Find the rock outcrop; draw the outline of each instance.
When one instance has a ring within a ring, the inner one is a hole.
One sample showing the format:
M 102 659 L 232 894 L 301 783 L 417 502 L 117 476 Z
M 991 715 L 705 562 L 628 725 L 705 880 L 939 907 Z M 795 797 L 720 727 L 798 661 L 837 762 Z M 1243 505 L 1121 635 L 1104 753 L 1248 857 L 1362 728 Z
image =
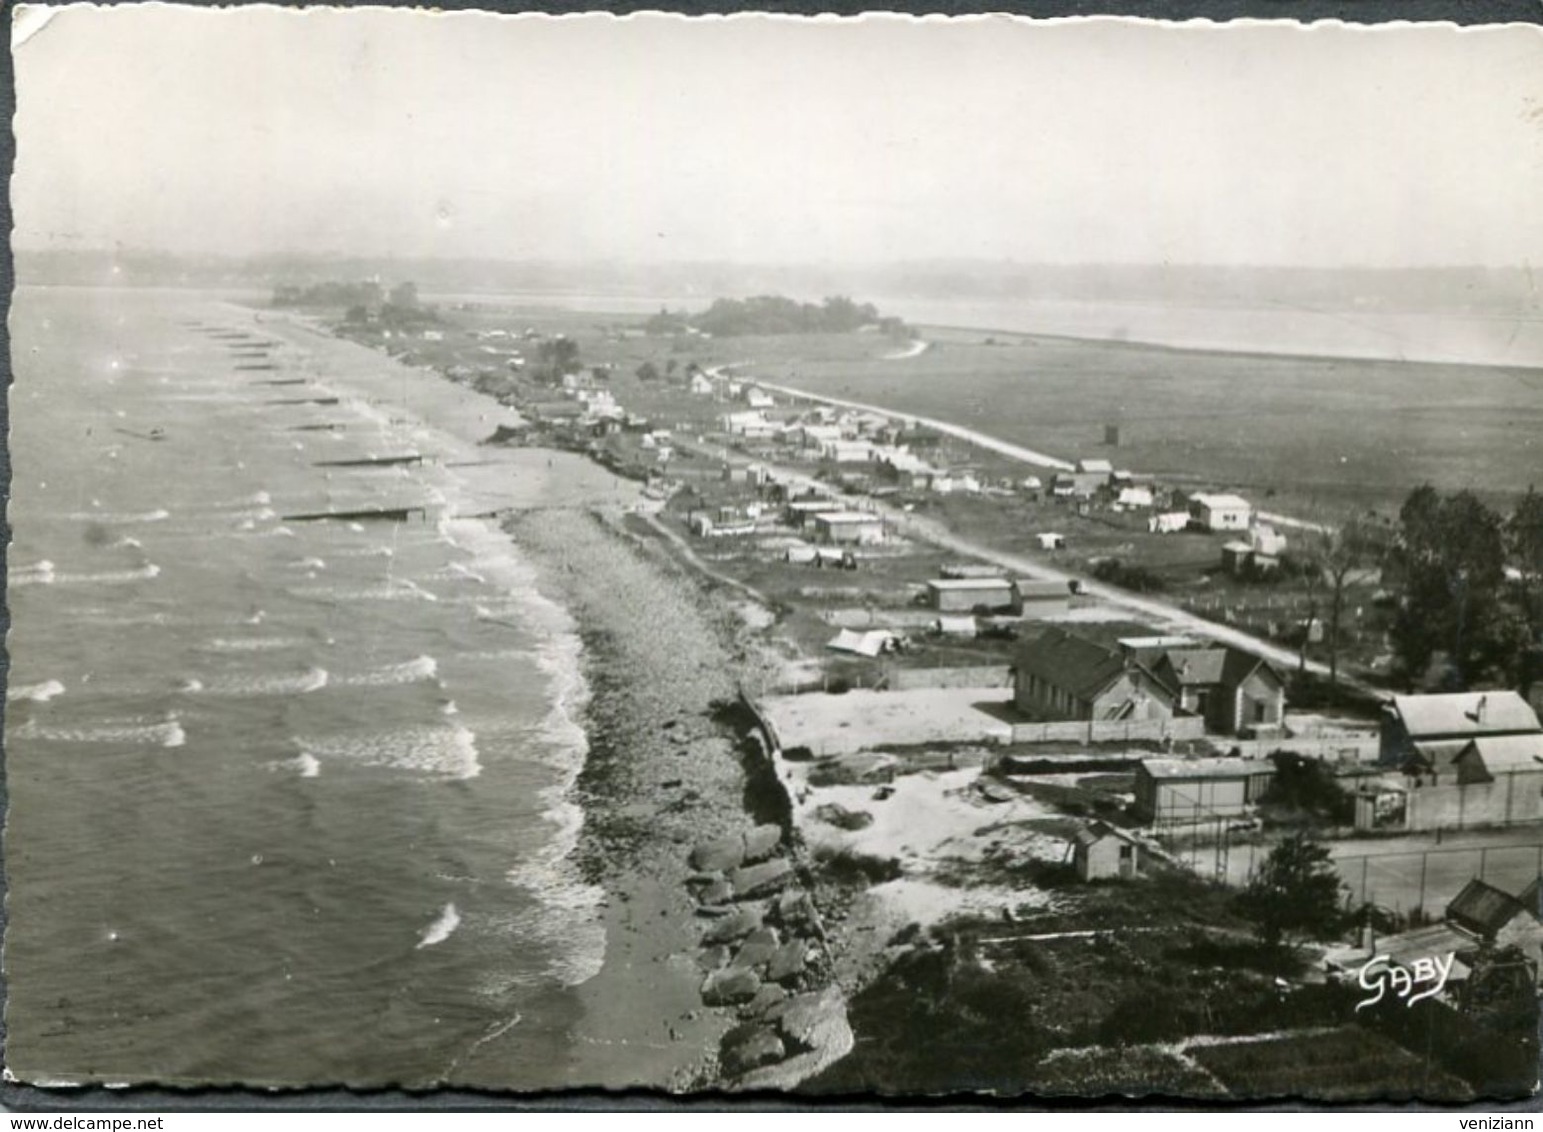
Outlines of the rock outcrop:
M 793 869 L 791 863 L 784 858 L 774 858 L 760 864 L 744 866 L 733 870 L 727 879 L 733 887 L 736 898 L 743 899 L 768 895 L 777 892 L 786 887 L 793 880 Z
M 732 1005 L 752 1001 L 761 988 L 761 981 L 754 971 L 737 967 L 729 967 L 709 974 L 703 984 L 701 992 L 704 1003 L 710 1006 Z

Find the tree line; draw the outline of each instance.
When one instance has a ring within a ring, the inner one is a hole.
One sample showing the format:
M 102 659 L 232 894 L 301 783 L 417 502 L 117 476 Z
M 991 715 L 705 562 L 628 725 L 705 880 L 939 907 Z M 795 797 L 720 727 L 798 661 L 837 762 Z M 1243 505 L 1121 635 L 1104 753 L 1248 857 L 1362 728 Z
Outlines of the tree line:
M 346 326 L 365 327 L 373 323 L 389 328 L 402 328 L 440 321 L 434 310 L 420 301 L 417 284 L 406 280 L 387 291 L 375 280 L 358 281 L 327 281 L 308 285 L 279 284 L 274 289 L 270 305 L 281 308 L 315 307 L 343 309 L 343 321 Z
M 1412 492 L 1399 513 L 1398 536 L 1391 547 L 1384 576 L 1397 584 L 1401 596 L 1391 632 L 1398 677 L 1410 688 L 1425 682 L 1450 691 L 1488 684 L 1504 684 L 1527 692 L 1538 676 L 1540 661 L 1540 576 L 1543 572 L 1543 497 L 1530 487 L 1507 515 L 1495 511 L 1467 490 L 1444 496 L 1427 484 Z
M 898 336 L 906 333 L 906 326 L 899 318 L 881 315 L 872 303 L 857 303 L 846 296 L 827 297 L 821 304 L 803 303 L 781 296 L 757 296 L 745 299 L 718 298 L 704 311 L 694 315 L 662 309 L 645 323 L 646 333 L 657 335 L 673 335 L 693 330 L 719 337 L 832 333 L 848 333 L 870 326 L 886 334 Z
M 1543 629 L 1543 497 L 1530 487 L 1509 512 L 1496 511 L 1468 490 L 1444 495 L 1428 484 L 1408 495 L 1394 522 L 1364 514 L 1335 529 L 1304 532 L 1294 556 L 1310 595 L 1308 622 L 1322 620 L 1332 683 L 1337 682 L 1341 632 L 1349 586 L 1366 571 L 1379 571 L 1384 589 L 1395 599 L 1389 633 L 1395 682 L 1407 689 L 1457 690 L 1502 684 L 1527 693 L 1543 669 L 1540 633 Z

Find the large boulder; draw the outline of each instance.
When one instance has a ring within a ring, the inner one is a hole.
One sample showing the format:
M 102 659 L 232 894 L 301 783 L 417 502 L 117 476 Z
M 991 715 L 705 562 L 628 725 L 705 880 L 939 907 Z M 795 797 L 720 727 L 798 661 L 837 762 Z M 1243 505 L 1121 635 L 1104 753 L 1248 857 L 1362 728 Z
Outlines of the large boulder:
M 789 1057 L 746 1072 L 731 1081 L 735 1090 L 788 1090 L 809 1079 L 851 1051 L 855 1038 L 846 1018 L 845 1007 L 838 989 L 832 986 L 816 995 L 801 996 L 769 1011 L 765 1020 L 769 1025 L 774 1018 Z M 788 1037 L 790 1030 L 800 1035 L 799 1041 L 807 1043 L 800 1051 Z
M 710 1006 L 734 1005 L 751 1001 L 761 988 L 761 981 L 754 971 L 733 967 L 709 973 L 702 986 L 701 995 L 704 1003 Z
M 782 831 L 779 826 L 771 824 L 757 826 L 743 834 L 744 848 L 743 863 L 750 864 L 764 860 L 772 855 L 781 843 Z
M 762 1017 L 786 1001 L 789 996 L 787 991 L 782 987 L 770 982 L 764 982 L 755 997 L 742 1007 L 742 1016 L 751 1017 Z
M 733 885 L 727 880 L 723 878 L 719 879 L 699 890 L 697 894 L 698 901 L 704 906 L 713 907 L 725 905 L 733 901 L 736 894 Z
M 720 1048 L 720 1061 L 725 1071 L 731 1076 L 738 1075 L 767 1064 L 782 1060 L 786 1052 L 783 1042 L 774 1030 L 764 1025 L 745 1025 L 731 1030 L 724 1036 Z
M 740 907 L 730 914 L 709 924 L 703 936 L 703 943 L 707 945 L 726 943 L 736 940 L 762 927 L 763 917 L 759 907 Z
M 780 942 L 775 929 L 763 928 L 748 934 L 734 956 L 733 966 L 749 968 L 756 968 L 770 961 L 779 949 Z
M 776 858 L 765 862 L 735 869 L 728 876 L 738 898 L 752 898 L 777 892 L 788 885 L 793 877 L 793 867 L 785 858 Z
M 804 940 L 795 939 L 777 948 L 767 961 L 765 976 L 772 983 L 795 979 L 803 973 L 807 965 L 808 945 Z
M 730 958 L 730 951 L 726 946 L 718 945 L 704 949 L 698 955 L 698 963 L 704 972 L 710 972 L 721 969 L 727 965 Z
M 726 872 L 741 865 L 744 860 L 744 841 L 741 835 L 735 834 L 700 843 L 693 848 L 688 860 L 691 868 L 699 872 Z
M 785 889 L 779 896 L 775 906 L 777 920 L 786 928 L 808 924 L 815 920 L 816 912 L 812 900 L 806 891 L 798 888 Z
M 776 1013 L 777 1029 L 787 1041 L 803 1049 L 818 1049 L 839 1042 L 848 1030 L 844 1000 L 838 988 L 830 986 L 820 991 L 796 996 L 788 1000 Z

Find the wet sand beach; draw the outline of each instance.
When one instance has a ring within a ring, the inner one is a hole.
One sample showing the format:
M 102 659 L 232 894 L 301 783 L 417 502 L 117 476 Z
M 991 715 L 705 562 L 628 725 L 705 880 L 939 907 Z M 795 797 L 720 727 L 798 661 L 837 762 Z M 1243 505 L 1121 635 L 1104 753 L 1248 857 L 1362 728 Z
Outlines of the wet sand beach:
M 566 609 L 581 640 L 584 684 L 573 713 L 586 732 L 589 752 L 570 796 L 585 814 L 572 862 L 606 894 L 600 913 L 606 939 L 605 962 L 594 977 L 561 993 L 579 1001 L 569 1050 L 553 1052 L 552 1087 L 682 1088 L 711 1082 L 718 1039 L 733 1022 L 728 1013 L 702 1007 L 697 956 L 701 926 L 685 882 L 692 843 L 749 827 L 744 808 L 744 778 L 729 728 L 712 718 L 714 706 L 733 700 L 737 690 L 733 635 L 742 623 L 728 605 L 705 591 L 697 579 L 623 530 L 622 517 L 637 495 L 637 485 L 613 476 L 578 454 L 529 449 L 481 448 L 476 454 L 494 464 L 468 470 L 473 489 L 467 510 L 507 509 L 503 529 L 535 569 L 539 591 Z M 386 413 L 404 412 L 471 445 L 519 416 L 490 398 L 295 321 L 281 323 L 264 313 L 264 324 L 311 353 L 318 381 L 364 385 Z M 497 1088 L 511 1056 L 527 1061 L 516 1026 L 469 1051 L 455 1069 L 455 1082 Z
M 690 845 L 749 826 L 742 806 L 745 780 L 728 730 L 712 718 L 713 707 L 736 696 L 735 664 L 725 645 L 732 615 L 686 576 L 617 531 L 615 521 L 572 509 L 515 517 L 508 525 L 518 544 L 530 550 L 581 627 L 591 698 L 585 713 L 591 746 L 577 789 L 587 817 L 578 856 L 586 877 L 608 891 L 606 963 L 601 973 L 578 989 L 585 1011 L 576 1036 L 570 1079 L 611 1088 L 639 1085 L 679 1087 L 701 1082 L 711 1071 L 710 1053 L 732 1020 L 724 1013 L 704 1008 L 698 995 L 703 975 L 695 960 L 701 928 L 685 883 Z

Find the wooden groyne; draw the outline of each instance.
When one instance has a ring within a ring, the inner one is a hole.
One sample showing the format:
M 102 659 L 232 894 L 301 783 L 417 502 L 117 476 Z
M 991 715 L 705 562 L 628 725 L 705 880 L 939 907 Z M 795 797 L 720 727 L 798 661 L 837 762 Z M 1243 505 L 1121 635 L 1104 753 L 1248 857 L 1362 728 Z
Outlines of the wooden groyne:
M 427 521 L 428 513 L 425 507 L 405 507 L 403 508 L 378 508 L 355 510 L 289 514 L 282 517 L 285 522 L 356 521 L 405 522 L 414 517 Z
M 335 460 L 315 462 L 312 466 L 334 468 L 384 468 L 419 465 L 425 461 L 425 457 L 416 453 L 407 455 Z

